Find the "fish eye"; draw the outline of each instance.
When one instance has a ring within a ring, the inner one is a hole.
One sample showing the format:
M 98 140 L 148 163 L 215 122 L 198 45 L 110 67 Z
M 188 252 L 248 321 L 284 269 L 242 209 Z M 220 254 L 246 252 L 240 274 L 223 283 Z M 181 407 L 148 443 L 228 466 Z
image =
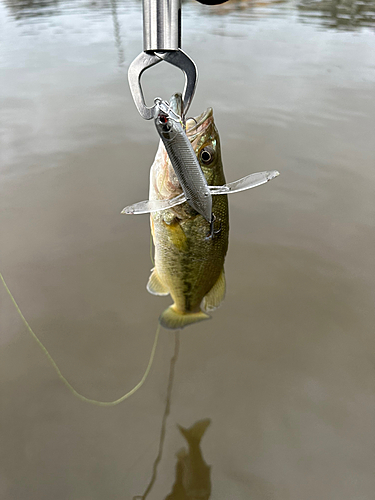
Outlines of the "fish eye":
M 207 165 L 211 163 L 213 163 L 212 162 L 214 158 L 214 150 L 212 147 L 208 146 L 204 147 L 206 148 L 203 148 L 200 154 L 200 158 L 203 164 Z

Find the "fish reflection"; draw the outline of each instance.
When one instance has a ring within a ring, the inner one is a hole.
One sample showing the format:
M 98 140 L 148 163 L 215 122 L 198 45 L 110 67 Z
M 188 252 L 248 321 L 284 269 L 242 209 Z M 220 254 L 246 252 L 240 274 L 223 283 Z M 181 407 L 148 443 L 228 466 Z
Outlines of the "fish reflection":
M 217 308 L 224 299 L 226 286 L 224 272 L 224 261 L 228 246 L 229 226 L 228 203 L 226 195 L 215 195 L 212 200 L 212 210 L 217 220 L 210 235 L 210 224 L 186 202 L 168 209 L 151 213 L 151 228 L 155 249 L 155 266 L 149 279 L 147 287 L 148 291 L 156 295 L 171 295 L 174 303 L 160 315 L 160 323 L 165 327 L 171 329 L 180 329 L 190 324 L 211 318 L 207 313 Z M 207 182 L 211 186 L 220 186 L 225 184 L 218 131 L 215 127 L 212 108 L 208 109 L 197 117 L 186 122 L 186 133 L 194 149 Z M 160 143 L 150 174 L 150 200 L 167 200 L 181 194 L 182 190 L 164 146 Z M 181 94 L 176 94 L 171 102 L 175 103 L 177 114 L 181 105 Z
M 374 0 L 302 0 L 297 4 L 302 18 L 309 18 L 313 17 L 319 19 L 324 26 L 329 28 L 344 29 L 349 30 L 358 27 L 374 26 L 375 22 L 375 4 Z
M 177 453 L 176 478 L 171 492 L 164 500 L 209 500 L 211 492 L 211 480 L 210 475 L 211 467 L 205 461 L 203 457 L 200 445 L 201 440 L 206 430 L 211 423 L 211 419 L 204 419 L 197 422 L 187 429 L 178 425 L 181 434 L 185 437 L 188 445 L 188 449 L 183 448 Z
M 178 358 L 180 343 L 180 335 L 177 331 L 174 336 L 174 341 L 175 345 L 174 349 L 174 353 L 171 359 L 170 364 L 167 392 L 164 414 L 163 413 L 161 428 L 159 442 L 158 453 L 154 462 L 153 466 L 152 475 L 148 485 L 143 495 L 138 495 L 132 498 L 134 500 L 145 500 L 148 495 L 152 489 L 156 481 L 157 477 L 157 472 L 158 466 L 162 458 L 163 451 L 166 432 L 166 426 L 168 417 L 170 413 L 171 400 L 175 369 L 175 366 Z
M 205 461 L 203 457 L 200 445 L 203 436 L 212 421 L 208 418 L 195 422 L 191 427 L 187 428 L 178 425 L 179 430 L 186 440 L 187 444 L 187 449 L 183 448 L 176 454 L 177 460 L 175 471 L 175 481 L 172 487 L 172 491 L 164 500 L 208 500 L 211 493 L 211 483 L 210 474 L 211 468 Z M 151 477 L 143 495 L 134 496 L 132 500 L 145 500 L 150 493 L 157 479 L 158 466 L 162 459 L 165 439 L 166 435 L 166 426 L 171 407 L 172 393 L 176 363 L 178 358 L 180 345 L 180 332 L 174 333 L 174 351 L 170 364 L 165 407 L 162 419 L 159 441 L 158 452 L 153 464 Z

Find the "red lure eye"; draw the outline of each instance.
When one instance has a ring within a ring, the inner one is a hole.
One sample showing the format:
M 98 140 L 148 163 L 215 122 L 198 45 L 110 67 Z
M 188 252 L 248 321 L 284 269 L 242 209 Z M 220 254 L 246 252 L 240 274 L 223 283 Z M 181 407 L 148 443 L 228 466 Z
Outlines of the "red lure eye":
M 166 124 L 168 121 L 168 119 L 166 115 L 159 115 L 159 120 L 162 124 Z

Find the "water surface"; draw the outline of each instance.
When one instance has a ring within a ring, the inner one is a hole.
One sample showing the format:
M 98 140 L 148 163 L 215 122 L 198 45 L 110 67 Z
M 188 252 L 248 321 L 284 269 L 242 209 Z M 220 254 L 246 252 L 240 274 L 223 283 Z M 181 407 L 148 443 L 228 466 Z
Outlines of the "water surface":
M 261 170 L 279 169 L 281 176 L 264 187 L 230 197 L 230 246 L 226 262 L 227 298 L 211 320 L 182 331 L 163 452 L 158 477 L 148 498 L 163 499 L 171 492 L 175 477 L 175 454 L 185 443 L 175 424 L 188 427 L 204 417 L 212 420 L 201 445 L 205 461 L 211 465 L 212 499 L 372 500 L 374 489 L 374 302 L 375 74 L 374 1 L 304 1 L 278 2 L 234 1 L 212 9 L 191 1 L 183 4 L 183 47 L 198 64 L 200 78 L 191 113 L 196 115 L 212 105 L 221 139 L 227 181 Z M 145 370 L 159 314 L 172 301 L 148 294 L 145 287 L 151 267 L 148 216 L 127 217 L 119 213 L 124 206 L 147 198 L 149 169 L 159 140 L 152 124 L 139 118 L 127 85 L 127 67 L 142 48 L 140 1 L 28 1 L 4 0 L 0 2 L 0 268 L 24 314 L 74 386 L 90 398 L 113 400 L 134 386 Z M 163 331 L 149 380 L 139 392 L 121 405 L 110 409 L 87 406 L 67 392 L 22 323 L 4 290 L 0 290 L 0 385 L 1 411 L 0 494 L 2 499 L 73 500 L 130 499 L 145 492 L 157 453 L 175 334 Z M 161 64 L 145 74 L 144 87 L 149 103 L 157 94 L 165 98 L 182 88 L 183 79 L 178 71 Z

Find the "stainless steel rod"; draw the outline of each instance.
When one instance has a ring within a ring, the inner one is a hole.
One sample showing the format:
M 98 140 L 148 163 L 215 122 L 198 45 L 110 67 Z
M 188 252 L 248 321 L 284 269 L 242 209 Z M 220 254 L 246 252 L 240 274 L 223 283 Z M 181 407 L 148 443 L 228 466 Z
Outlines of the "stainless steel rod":
M 144 51 L 153 51 L 176 50 L 181 48 L 181 0 L 143 0 L 143 29 Z

